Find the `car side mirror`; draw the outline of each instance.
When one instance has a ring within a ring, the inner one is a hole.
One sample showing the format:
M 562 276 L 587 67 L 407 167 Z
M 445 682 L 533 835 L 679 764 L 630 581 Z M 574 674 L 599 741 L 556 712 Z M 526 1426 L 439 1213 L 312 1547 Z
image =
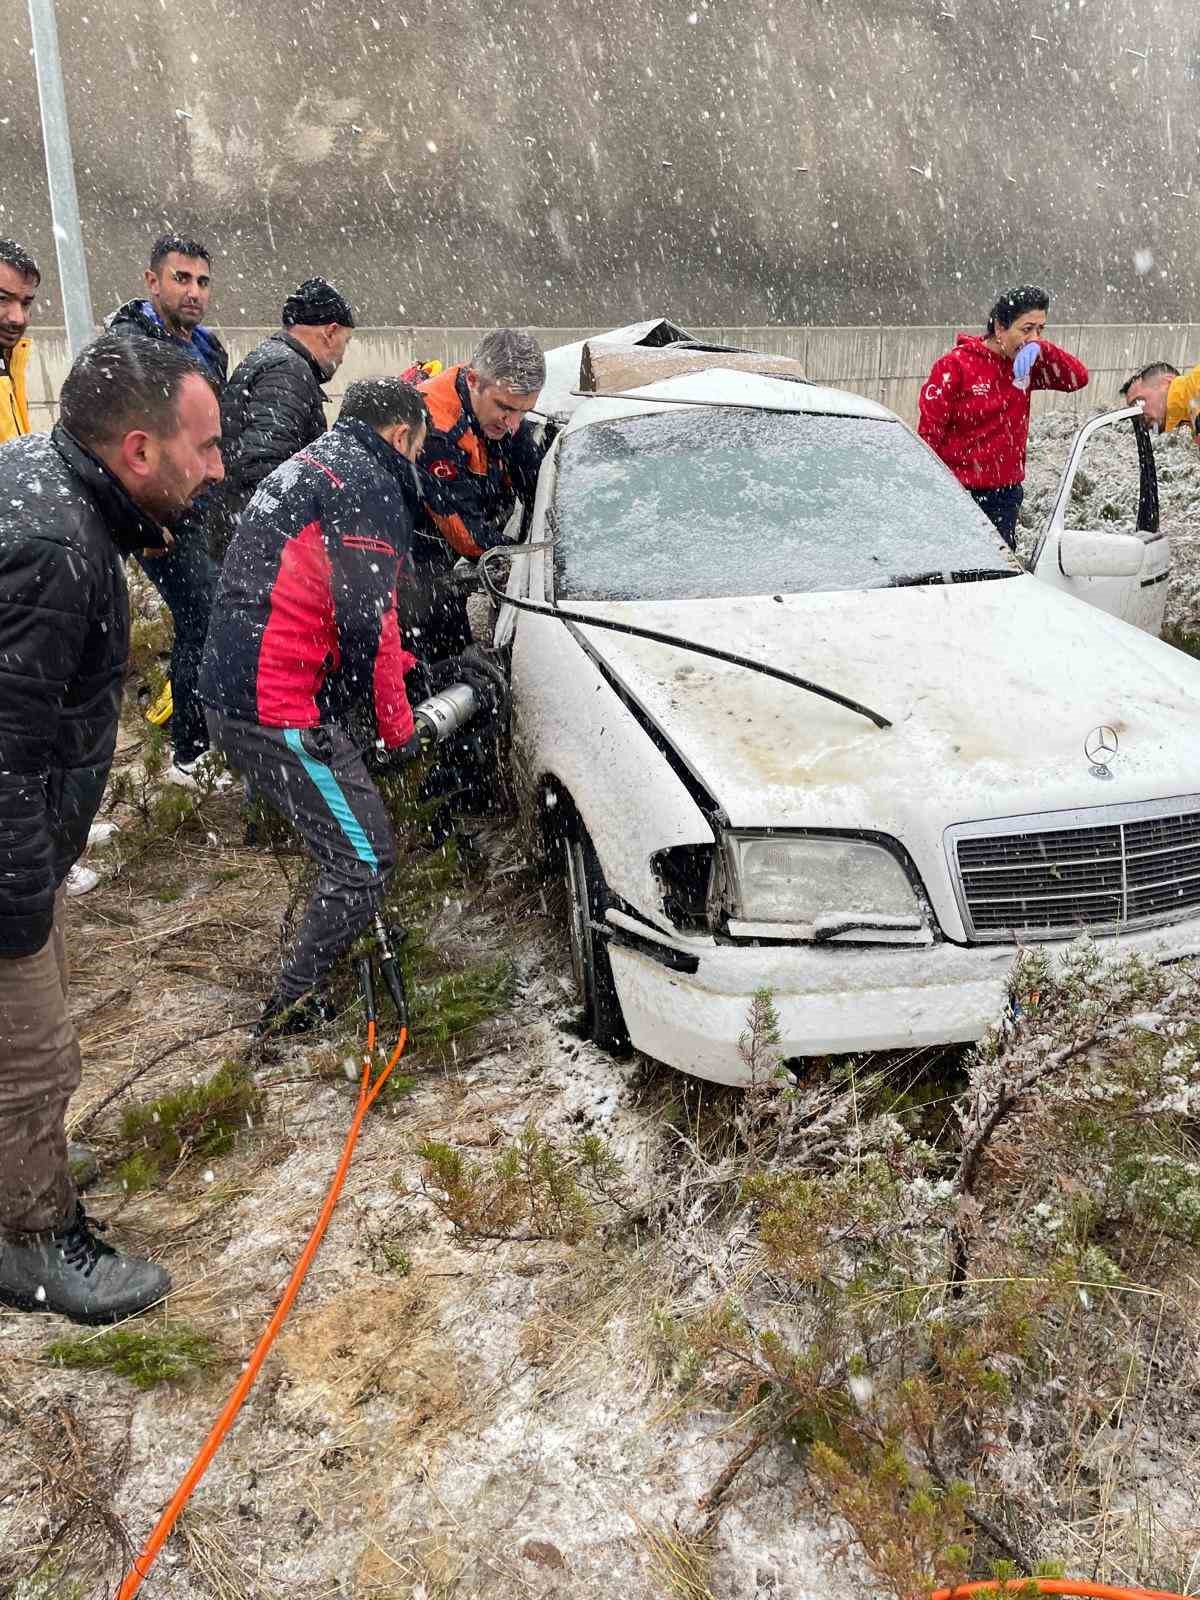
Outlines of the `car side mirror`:
M 1064 530 L 1059 537 L 1059 559 L 1062 572 L 1070 578 L 1121 578 L 1134 577 L 1141 571 L 1145 554 L 1144 542 L 1135 535 Z

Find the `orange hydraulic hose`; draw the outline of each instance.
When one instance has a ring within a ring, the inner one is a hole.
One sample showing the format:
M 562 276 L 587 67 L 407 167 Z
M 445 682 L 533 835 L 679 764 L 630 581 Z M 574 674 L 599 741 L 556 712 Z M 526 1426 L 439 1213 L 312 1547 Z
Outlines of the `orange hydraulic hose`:
M 1042 1594 L 1085 1597 L 1085 1600 L 1186 1600 L 1174 1592 L 1104 1584 L 1083 1579 L 1065 1578 L 1012 1579 L 999 1584 L 994 1581 L 973 1582 L 935 1590 L 929 1600 L 957 1600 L 986 1591 L 993 1593 L 998 1589 L 1019 1590 L 1025 1588 L 1031 1580 Z
M 408 1039 L 408 1026 L 402 1027 L 398 1042 L 386 1065 L 372 1082 L 371 1069 L 375 1045 L 376 1023 L 368 1021 L 366 1050 L 357 1106 L 333 1180 L 312 1230 L 275 1311 L 213 1427 L 119 1588 L 116 1600 L 134 1600 L 166 1539 L 234 1422 L 243 1403 L 292 1306 L 323 1237 L 341 1194 L 364 1118 L 403 1053 Z

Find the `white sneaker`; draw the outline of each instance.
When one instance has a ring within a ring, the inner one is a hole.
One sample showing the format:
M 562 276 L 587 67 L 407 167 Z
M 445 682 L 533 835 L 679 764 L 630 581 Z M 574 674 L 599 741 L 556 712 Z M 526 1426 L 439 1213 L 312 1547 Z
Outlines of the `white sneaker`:
M 173 761 L 164 774 L 165 782 L 193 791 L 220 791 L 229 788 L 233 781 L 230 774 L 220 769 L 211 753 L 206 751 L 187 762 Z
M 78 860 L 69 870 L 65 882 L 65 892 L 68 897 L 80 896 L 91 892 L 101 881 L 100 874 Z
M 88 840 L 88 848 L 103 846 L 110 843 L 115 833 L 119 831 L 119 825 L 112 822 L 94 822 L 89 829 Z

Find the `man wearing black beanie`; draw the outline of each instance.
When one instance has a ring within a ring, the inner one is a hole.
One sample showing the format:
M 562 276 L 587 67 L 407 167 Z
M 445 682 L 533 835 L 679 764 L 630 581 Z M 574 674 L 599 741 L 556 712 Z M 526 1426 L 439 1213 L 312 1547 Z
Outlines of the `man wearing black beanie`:
M 351 306 L 326 279 L 316 277 L 306 280 L 284 300 L 280 330 L 265 340 L 236 367 L 222 396 L 222 446 L 226 475 L 220 494 L 221 514 L 210 519 L 213 556 L 222 561 L 239 517 L 258 486 L 272 471 L 327 430 L 322 385 L 332 377 L 344 358 L 355 324 Z

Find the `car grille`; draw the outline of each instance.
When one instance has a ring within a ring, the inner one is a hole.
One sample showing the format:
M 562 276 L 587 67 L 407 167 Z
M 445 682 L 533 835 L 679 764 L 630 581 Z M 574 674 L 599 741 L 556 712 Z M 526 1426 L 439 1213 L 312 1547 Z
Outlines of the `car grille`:
M 1008 819 L 1002 824 L 971 824 L 949 830 L 951 863 L 969 937 L 982 941 L 1073 936 L 1087 928 L 1111 930 L 1173 921 L 1200 910 L 1200 796 L 1182 800 Z

